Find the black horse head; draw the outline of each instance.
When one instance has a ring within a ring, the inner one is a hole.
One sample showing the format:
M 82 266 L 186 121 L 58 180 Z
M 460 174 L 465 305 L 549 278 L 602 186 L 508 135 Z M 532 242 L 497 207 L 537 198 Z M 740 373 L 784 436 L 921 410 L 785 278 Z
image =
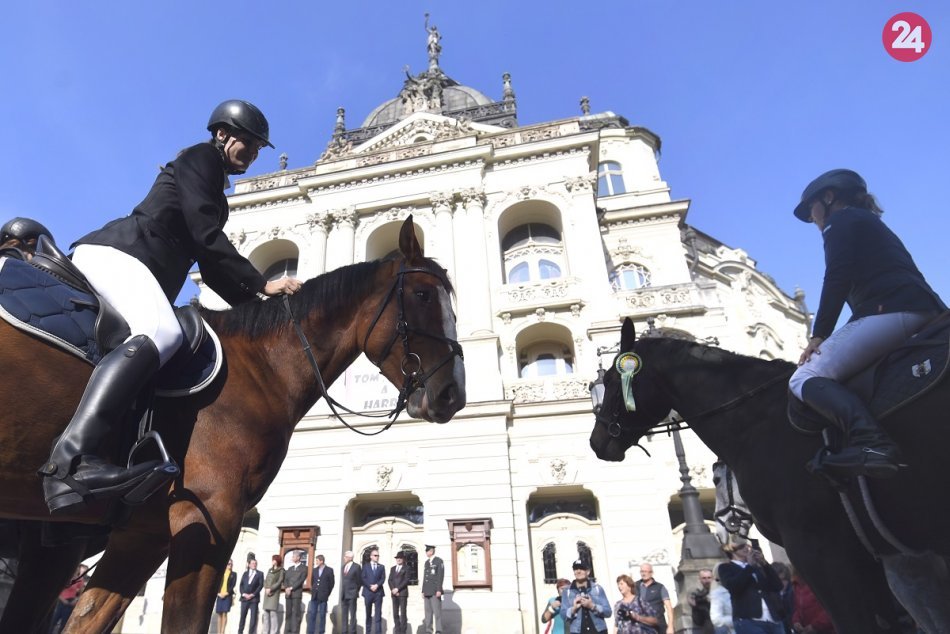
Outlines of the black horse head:
M 651 366 L 649 361 L 642 353 L 660 340 L 637 340 L 633 323 L 628 317 L 622 324 L 620 350 L 604 377 L 604 392 L 602 404 L 595 412 L 595 425 L 590 438 L 590 445 L 598 458 L 608 461 L 622 461 L 628 448 L 637 444 L 646 432 L 666 417 L 672 409 L 668 391 L 663 388 L 661 378 Z

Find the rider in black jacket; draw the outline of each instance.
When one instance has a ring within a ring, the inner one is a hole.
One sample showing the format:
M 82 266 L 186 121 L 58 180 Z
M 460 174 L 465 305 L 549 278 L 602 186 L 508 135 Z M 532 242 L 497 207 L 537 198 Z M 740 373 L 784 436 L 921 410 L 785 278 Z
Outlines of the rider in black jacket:
M 244 173 L 264 146 L 269 146 L 269 124 L 259 109 L 244 100 L 228 100 L 217 106 L 208 122 L 211 140 L 187 148 L 161 170 L 146 198 L 127 216 L 113 221 L 77 241 L 73 260 L 99 294 L 128 321 L 132 337 L 101 360 L 92 374 L 75 415 L 54 446 L 49 460 L 40 468 L 46 501 L 51 512 L 78 510 L 91 500 L 121 497 L 145 479 L 158 463 L 154 460 L 125 469 L 111 464 L 102 457 L 103 447 L 144 385 L 180 346 L 183 337 L 171 305 L 183 285 L 193 263 L 198 262 L 203 281 L 229 303 L 236 304 L 264 295 L 293 294 L 301 283 L 292 277 L 268 282 L 228 240 L 223 231 L 229 212 L 224 189 L 229 186 L 227 175 Z
M 848 169 L 836 169 L 821 175 L 806 187 L 793 215 L 805 222 L 814 222 L 823 234 L 826 267 L 820 302 L 811 338 L 790 381 L 791 391 L 807 404 L 840 427 L 847 438 L 847 446 L 824 460 L 824 467 L 844 475 L 890 476 L 896 473 L 900 459 L 897 447 L 873 418 L 862 401 L 840 383 L 883 354 L 897 347 L 947 307 L 927 283 L 901 241 L 880 219 L 882 212 L 860 175 Z M 853 312 L 848 324 L 836 332 L 832 331 L 846 301 Z

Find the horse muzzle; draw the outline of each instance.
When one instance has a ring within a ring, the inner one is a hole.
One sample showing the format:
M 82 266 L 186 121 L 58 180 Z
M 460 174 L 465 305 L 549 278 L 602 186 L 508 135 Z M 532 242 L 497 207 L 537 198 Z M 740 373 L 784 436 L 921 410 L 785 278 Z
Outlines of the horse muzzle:
M 466 400 L 464 387 L 452 382 L 438 388 L 437 393 L 433 396 L 431 386 L 420 387 L 411 393 L 407 400 L 407 412 L 414 417 L 441 424 L 448 422 L 455 414 L 465 406 Z

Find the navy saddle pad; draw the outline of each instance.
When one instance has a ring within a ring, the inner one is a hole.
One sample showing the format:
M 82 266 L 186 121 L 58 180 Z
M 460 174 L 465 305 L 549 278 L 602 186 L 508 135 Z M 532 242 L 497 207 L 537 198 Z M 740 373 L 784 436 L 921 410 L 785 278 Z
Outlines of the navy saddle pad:
M 98 310 L 98 300 L 93 296 L 70 286 L 26 262 L 6 257 L 0 259 L 0 317 L 15 327 L 29 333 L 94 365 L 99 361 L 102 355 L 97 344 L 94 331 Z M 206 337 L 193 353 L 185 344 L 159 373 L 157 394 L 161 396 L 181 396 L 196 393 L 211 383 L 221 368 L 223 357 L 218 338 L 208 324 L 204 323 Z

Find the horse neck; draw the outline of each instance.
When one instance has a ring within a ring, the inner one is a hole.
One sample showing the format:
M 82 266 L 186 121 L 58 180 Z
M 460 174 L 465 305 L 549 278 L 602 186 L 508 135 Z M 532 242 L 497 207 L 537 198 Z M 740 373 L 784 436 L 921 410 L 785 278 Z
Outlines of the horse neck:
M 658 341 L 661 350 L 651 357 L 657 365 L 657 371 L 670 398 L 672 406 L 702 440 L 726 462 L 733 465 L 728 456 L 743 451 L 746 444 L 755 444 L 755 428 L 767 430 L 767 424 L 778 410 L 784 411 L 784 393 L 787 387 L 780 375 L 788 376 L 791 372 L 791 366 L 739 355 L 698 344 L 672 340 Z M 748 395 L 765 386 L 763 391 Z

